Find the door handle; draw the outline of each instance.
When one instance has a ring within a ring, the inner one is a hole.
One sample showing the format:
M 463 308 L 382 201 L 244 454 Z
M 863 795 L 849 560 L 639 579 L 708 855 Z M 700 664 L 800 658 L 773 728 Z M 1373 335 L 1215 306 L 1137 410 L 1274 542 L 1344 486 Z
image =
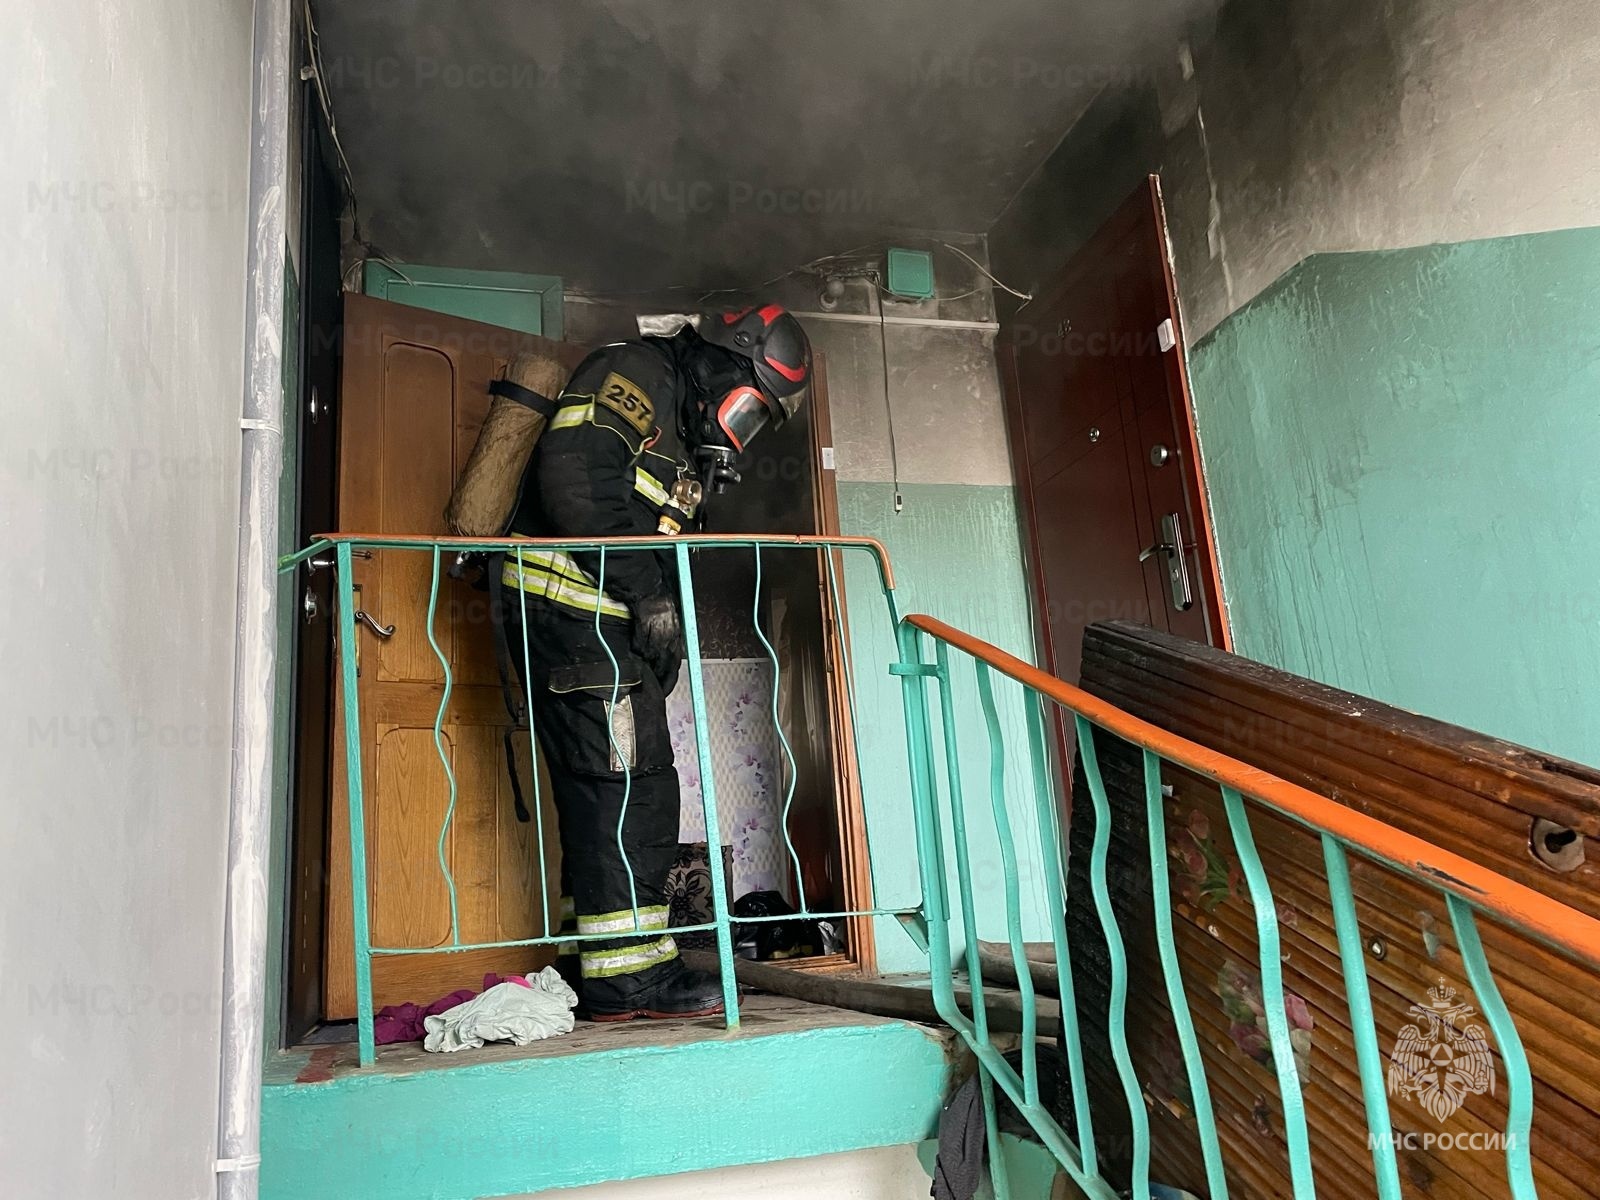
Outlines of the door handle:
M 1179 611 L 1186 611 L 1193 606 L 1194 600 L 1188 572 L 1179 513 L 1163 515 L 1161 522 L 1161 541 L 1143 550 L 1138 557 L 1141 564 L 1157 554 L 1166 555 L 1165 568 L 1172 604 Z
M 313 574 L 317 571 L 334 567 L 337 561 L 335 557 L 314 557 L 306 560 L 307 572 Z M 372 559 L 372 550 L 354 549 L 351 553 L 353 558 L 360 558 L 368 560 Z
M 392 624 L 386 626 L 381 624 L 365 610 L 357 610 L 354 614 L 354 620 L 358 623 L 363 624 L 381 639 L 386 640 L 392 638 L 396 631 L 396 626 Z
M 363 625 L 381 640 L 386 641 L 393 637 L 396 631 L 396 625 L 381 625 L 370 613 L 361 608 L 361 586 L 356 584 L 351 590 L 355 610 L 352 615 L 353 622 L 357 625 Z M 362 673 L 361 650 L 361 641 L 359 634 L 354 638 L 353 651 L 355 662 L 355 673 L 359 678 Z M 334 645 L 338 647 L 338 635 L 336 630 L 333 637 Z

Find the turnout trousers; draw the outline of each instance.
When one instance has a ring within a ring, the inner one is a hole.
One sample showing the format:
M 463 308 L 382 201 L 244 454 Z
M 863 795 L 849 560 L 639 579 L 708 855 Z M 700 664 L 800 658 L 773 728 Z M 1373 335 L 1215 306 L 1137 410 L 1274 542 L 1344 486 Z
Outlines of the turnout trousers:
M 525 597 L 508 587 L 504 596 L 511 656 L 531 701 L 530 718 L 552 781 L 562 854 L 563 891 L 571 897 L 577 934 L 606 936 L 578 941 L 585 1001 L 624 1008 L 680 964 L 674 939 L 663 932 L 670 921 L 666 885 L 678 846 L 680 794 L 661 683 L 631 650 L 628 622 L 601 616 L 598 634 L 594 617 L 540 596 Z M 522 630 L 527 630 L 527 664 L 522 655 Z

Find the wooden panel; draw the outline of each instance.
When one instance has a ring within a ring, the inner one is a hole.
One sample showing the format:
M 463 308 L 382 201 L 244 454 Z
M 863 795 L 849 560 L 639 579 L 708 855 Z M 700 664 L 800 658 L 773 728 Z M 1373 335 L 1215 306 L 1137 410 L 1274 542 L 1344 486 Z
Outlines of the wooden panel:
M 368 810 L 368 880 L 373 944 L 401 948 L 436 946 L 449 940 L 450 922 L 446 884 L 437 864 L 437 836 L 447 812 L 449 793 L 444 766 L 436 752 L 432 729 L 380 729 L 376 749 L 376 785 Z M 446 753 L 452 752 L 447 730 Z
M 1528 852 L 1531 821 L 1544 815 L 1593 837 L 1600 831 L 1600 772 L 1315 684 L 1129 623 L 1094 626 L 1085 637 L 1082 678 L 1085 689 L 1151 722 L 1375 816 L 1595 915 L 1600 867 L 1591 862 L 1565 875 L 1548 870 Z M 1287 1195 L 1289 1188 L 1276 1078 L 1249 1012 L 1260 1003 L 1254 916 L 1215 786 L 1169 767 L 1166 816 L 1178 943 L 1233 1187 L 1241 1195 Z M 1251 807 L 1253 828 L 1282 923 L 1285 983 L 1310 1019 L 1308 1060 L 1301 1069 L 1319 1196 L 1366 1197 L 1374 1192 L 1360 1088 L 1319 842 L 1305 829 Z M 1536 1113 L 1532 1151 L 1541 1196 L 1592 1196 L 1600 1155 L 1600 999 L 1592 973 L 1487 918 L 1479 923 L 1487 953 L 1522 1036 L 1535 1077 Z M 1113 809 L 1111 881 L 1135 983 L 1130 996 L 1130 1038 L 1152 1116 L 1156 1178 L 1197 1191 L 1205 1184 L 1189 1099 L 1160 979 L 1149 901 L 1141 757 L 1125 744 L 1104 735 L 1096 741 Z M 1352 858 L 1352 873 L 1381 1050 L 1387 1054 L 1433 987 L 1448 987 L 1482 1011 L 1466 979 L 1443 901 L 1435 891 L 1368 861 Z M 1125 1133 L 1125 1109 L 1104 1044 L 1108 967 L 1082 869 L 1074 871 L 1068 893 L 1075 975 L 1108 1145 Z M 1407 1194 L 1469 1199 L 1506 1196 L 1503 1152 L 1484 1148 L 1408 1146 L 1399 1153 Z M 1505 1128 L 1506 1081 L 1499 1062 L 1498 1086 L 1439 1123 L 1409 1099 L 1390 1099 L 1391 1118 L 1399 1134 L 1492 1134 Z M 1074 863 L 1086 862 L 1095 820 L 1088 804 L 1078 803 L 1071 832 Z
M 516 821 L 508 773 L 503 768 L 496 775 L 492 816 L 497 826 L 491 843 L 498 851 L 494 921 L 490 935 L 491 940 L 508 940 L 543 935 L 560 930 L 561 856 L 550 781 L 544 759 L 540 756 L 538 797 L 544 835 L 544 859 L 539 858 L 536 823 Z M 518 763 L 524 783 L 524 793 L 530 810 L 535 807 L 532 778 L 528 771 L 529 750 L 526 741 L 519 738 Z
M 348 297 L 342 403 L 339 526 L 347 530 L 433 535 L 445 533 L 442 514 L 450 488 L 487 409 L 487 384 L 511 357 L 524 348 L 550 353 L 570 367 L 583 356 L 579 348 L 363 297 Z M 450 938 L 449 895 L 438 861 L 438 835 L 450 796 L 432 732 L 443 694 L 444 671 L 428 639 L 427 614 L 433 559 L 425 552 L 392 550 L 355 564 L 361 604 L 379 621 L 397 627 L 387 642 L 358 627 L 359 692 L 368 830 L 370 915 L 373 945 L 397 948 L 443 946 Z M 455 880 L 461 940 L 491 942 L 544 933 L 535 832 L 515 822 L 501 737 L 508 720 L 494 664 L 487 593 L 447 576 L 452 557 L 443 554 L 434 636 L 452 668 L 453 686 L 443 723 L 444 740 L 457 776 L 457 804 L 444 855 Z M 463 986 L 477 986 L 486 971 L 525 972 L 551 960 L 553 948 L 504 949 L 376 958 L 372 966 L 375 1004 L 427 1001 Z M 327 1018 L 355 1015 L 347 793 L 342 756 L 335 767 L 328 857 Z M 549 911 L 559 912 L 559 870 L 555 821 L 547 780 L 542 783 Z M 334 743 L 342 745 L 342 717 Z
M 462 939 L 487 942 L 501 940 L 498 930 L 500 848 L 498 844 L 500 829 L 498 818 L 501 805 L 500 777 L 506 774 L 500 747 L 499 729 L 487 726 L 451 728 L 452 740 L 458 741 L 462 751 L 457 755 L 458 799 L 453 828 L 458 840 L 452 847 L 451 862 L 456 886 Z M 504 804 L 506 815 L 513 815 L 509 794 Z
M 493 638 L 488 593 L 461 580 L 449 579 L 443 603 L 449 605 L 454 636 L 452 666 L 460 683 L 499 687 L 499 676 L 493 649 Z M 456 470 L 464 467 L 476 443 L 481 426 L 489 407 L 488 385 L 492 379 L 502 375 L 509 360 L 492 356 L 481 356 L 462 362 L 454 418 L 454 447 Z M 444 564 L 448 568 L 450 557 L 447 553 Z
M 380 464 L 379 529 L 425 535 L 448 533 L 442 516 L 453 482 L 452 399 L 456 392 L 453 366 L 446 353 L 399 342 L 385 348 L 382 366 L 382 409 L 375 435 Z M 378 677 L 381 681 L 443 681 L 443 670 L 429 642 L 427 619 L 432 566 L 428 555 L 414 552 L 383 553 L 376 561 L 381 590 L 367 598 L 376 619 L 396 627 L 396 634 L 378 647 Z M 450 645 L 450 629 L 445 626 L 434 631 L 442 647 Z

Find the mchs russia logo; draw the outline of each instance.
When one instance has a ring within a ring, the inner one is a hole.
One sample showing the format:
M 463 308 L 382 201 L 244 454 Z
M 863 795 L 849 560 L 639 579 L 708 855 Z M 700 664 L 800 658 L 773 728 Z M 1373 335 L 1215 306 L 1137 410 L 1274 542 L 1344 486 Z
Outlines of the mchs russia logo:
M 1470 1096 L 1495 1093 L 1495 1071 L 1493 1054 L 1484 1027 L 1471 1021 L 1477 1012 L 1471 1005 L 1456 1001 L 1456 991 L 1441 978 L 1437 986 L 1429 989 L 1430 1003 L 1412 1005 L 1409 1013 L 1419 1021 L 1401 1028 L 1390 1058 L 1387 1082 L 1389 1095 L 1413 1098 L 1440 1123 L 1458 1111 Z

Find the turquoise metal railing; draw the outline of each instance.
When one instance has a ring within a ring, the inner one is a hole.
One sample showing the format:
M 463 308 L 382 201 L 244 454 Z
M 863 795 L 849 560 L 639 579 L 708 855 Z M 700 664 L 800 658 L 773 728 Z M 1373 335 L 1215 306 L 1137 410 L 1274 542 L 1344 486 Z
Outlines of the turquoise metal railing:
M 1106 945 L 1107 1047 L 1131 1141 L 1127 1195 L 1150 1200 L 1151 1131 L 1128 1033 L 1129 963 L 1109 884 L 1113 813 L 1099 757 L 1107 735 L 1138 748 L 1148 827 L 1149 885 L 1159 963 L 1197 1127 L 1209 1198 L 1227 1200 L 1230 1174 L 1216 1127 L 1209 1078 L 1186 991 L 1173 917 L 1161 772 L 1170 764 L 1217 783 L 1254 913 L 1269 1042 L 1278 1083 L 1292 1193 L 1299 1200 L 1315 1196 L 1310 1125 L 1291 1039 L 1282 975 L 1281 932 L 1269 874 L 1256 846 L 1250 813 L 1262 809 L 1295 822 L 1319 837 L 1359 1072 L 1376 1196 L 1398 1200 L 1401 1194 L 1385 1081 L 1348 861 L 1353 851 L 1443 895 L 1467 975 L 1498 1047 L 1508 1087 L 1505 1177 L 1514 1200 L 1536 1196 L 1530 1151 L 1534 1086 L 1526 1054 L 1481 943 L 1477 921 L 1487 916 L 1600 969 L 1600 921 L 1370 817 L 1148 724 L 961 631 L 925 616 L 897 617 L 891 570 L 881 545 L 859 538 L 705 537 L 568 540 L 406 538 L 332 535 L 283 560 L 284 571 L 332 551 L 336 571 L 361 1063 L 374 1061 L 371 973 L 373 957 L 597 940 L 616 934 L 574 934 L 550 929 L 539 797 L 535 793 L 545 934 L 501 942 L 463 942 L 446 845 L 458 785 L 442 732 L 455 680 L 435 629 L 445 555 L 532 548 L 598 552 L 594 618 L 599 622 L 607 559 L 616 554 L 670 550 L 676 558 L 715 912 L 711 922 L 648 933 L 715 932 L 730 1029 L 739 1024 L 730 905 L 722 873 L 716 787 L 711 761 L 696 605 L 694 552 L 702 548 L 750 550 L 757 575 L 751 621 L 775 669 L 771 711 L 786 756 L 793 752 L 778 720 L 779 658 L 759 619 L 762 556 L 777 550 L 818 554 L 836 610 L 841 598 L 835 558 L 851 551 L 872 557 L 899 655 L 888 670 L 900 678 L 920 894 L 902 904 L 867 903 L 842 911 L 814 911 L 801 891 L 799 916 L 818 920 L 895 916 L 927 954 L 937 1011 L 971 1047 L 979 1066 L 987 1128 L 995 1138 L 997 1089 L 1017 1107 L 1079 1188 L 1096 1200 L 1114 1200 L 1120 1190 L 1106 1176 L 1091 1096 L 1066 920 L 1069 870 L 1046 734 L 1048 720 L 1069 716 L 1095 830 L 1087 861 L 1069 866 L 1086 873 L 1090 903 Z M 451 938 L 446 946 L 376 947 L 370 939 L 354 594 L 355 558 L 376 553 L 429 555 L 428 640 L 444 674 L 433 736 L 451 795 L 435 852 L 451 898 Z M 1013 1068 L 992 1040 L 978 946 L 978 903 L 970 844 L 975 830 L 964 789 L 952 659 L 970 661 L 988 746 L 987 814 L 999 846 L 1001 901 L 1022 1010 L 1021 1069 Z M 1059 1039 L 1070 1088 L 1071 1128 L 1063 1128 L 1041 1097 L 1038 998 L 1023 940 L 1025 916 L 1048 923 L 1061 1005 Z M 996 676 L 1021 689 L 1026 705 L 1027 779 L 1010 779 Z M 951 930 L 956 919 L 964 936 L 971 1015 L 957 1003 Z M 862 747 L 854 661 L 844 646 L 845 690 L 855 753 Z M 1024 913 L 1020 883 L 1025 867 L 1040 868 L 1046 913 Z M 795 797 L 790 785 L 783 798 L 785 844 L 799 881 L 800 860 L 788 827 Z M 992 1157 L 996 1196 L 1009 1200 L 1003 1157 Z M 1030 813 L 1037 844 L 1023 845 L 1015 817 Z M 946 845 L 954 859 L 955 904 L 946 875 Z M 620 666 L 613 657 L 613 702 L 620 687 Z M 943 753 L 935 755 L 935 717 Z
M 1107 879 L 1112 812 L 1097 749 L 1109 734 L 1141 750 L 1155 941 L 1201 1144 L 1208 1196 L 1227 1200 L 1229 1175 L 1213 1112 L 1211 1089 L 1185 987 L 1173 925 L 1162 787 L 1163 764 L 1178 766 L 1218 783 L 1255 917 L 1266 1022 L 1279 1089 L 1292 1194 L 1299 1200 L 1315 1196 L 1308 1118 L 1292 1044 L 1282 975 L 1281 934 L 1269 876 L 1255 843 L 1249 812 L 1265 808 L 1319 835 L 1355 1043 L 1377 1196 L 1397 1200 L 1401 1193 L 1385 1083 L 1347 859 L 1355 851 L 1443 895 L 1455 931 L 1458 951 L 1498 1047 L 1509 1091 L 1504 1167 L 1511 1197 L 1528 1200 L 1536 1195 L 1530 1149 L 1534 1089 L 1527 1056 L 1481 944 L 1477 921 L 1486 915 L 1600 968 L 1600 921 L 1361 813 L 1150 725 L 932 617 L 912 616 L 901 622 L 895 673 L 902 677 L 934 993 L 940 1015 L 962 1035 L 977 1057 L 991 1135 L 995 1086 L 1010 1098 L 1080 1189 L 1097 1200 L 1150 1198 L 1151 1133 L 1127 1034 L 1129 969 Z M 1078 1014 L 1064 904 L 1067 870 L 1045 735 L 1046 715 L 1068 717 L 1095 821 L 1089 861 L 1070 866 L 1087 873 L 1094 911 L 1107 947 L 1109 997 L 1106 1028 L 1110 1060 L 1123 1095 L 1131 1144 L 1126 1194 L 1105 1177 L 1099 1155 Z M 991 820 L 1000 845 L 1006 925 L 1022 1006 L 1021 1070 L 1011 1067 L 989 1036 L 977 927 L 951 659 L 953 651 L 971 661 L 989 742 Z M 1064 1128 L 1040 1100 L 1037 1001 L 1022 937 L 1018 882 L 1019 862 L 1031 853 L 1044 867 L 1061 1005 L 1059 1036 L 1070 1082 L 1072 1129 Z M 1038 845 L 1018 846 L 1009 813 L 1018 788 L 1006 776 L 1005 736 L 995 700 L 996 674 L 1020 686 L 1026 702 L 1033 806 L 1038 813 Z M 971 1016 L 961 1011 L 954 991 L 949 899 L 944 883 L 944 815 L 948 815 L 972 1004 Z M 944 765 L 942 780 L 935 754 L 928 686 L 936 684 Z M 1007 1196 L 1002 1169 L 995 1176 L 996 1196 Z
M 739 924 L 798 919 L 831 920 L 893 916 L 918 931 L 924 922 L 921 897 L 896 905 L 879 905 L 871 894 L 867 903 L 829 912 L 812 908 L 805 894 L 801 862 L 789 827 L 795 798 L 794 754 L 778 714 L 782 672 L 777 652 L 761 623 L 762 556 L 773 551 L 817 555 L 835 606 L 840 599 L 837 558 L 846 553 L 866 554 L 874 563 L 890 628 L 897 625 L 892 572 L 882 546 L 867 538 L 699 536 L 591 539 L 486 539 L 329 535 L 280 562 L 282 572 L 308 562 L 335 568 L 338 648 L 350 836 L 358 1038 L 361 1065 L 375 1062 L 372 963 L 375 956 L 430 954 L 615 939 L 619 934 L 563 932 L 552 927 L 537 765 L 533 771 L 533 804 L 544 933 L 537 937 L 490 942 L 462 940 L 455 882 L 446 851 L 458 801 L 458 781 L 443 731 L 455 682 L 449 655 L 439 643 L 436 626 L 447 557 L 525 550 L 598 553 L 592 612 L 599 633 L 608 558 L 617 554 L 671 552 L 675 558 L 686 651 L 686 672 L 693 710 L 712 891 L 713 920 L 700 924 L 647 929 L 641 922 L 637 894 L 633 894 L 634 932 L 651 937 L 705 931 L 716 935 L 728 1028 L 739 1026 L 730 899 L 723 873 L 717 791 L 711 755 L 695 588 L 695 550 L 748 550 L 754 558 L 755 587 L 750 609 L 755 632 L 774 669 L 769 711 L 789 770 L 782 810 L 782 836 L 794 871 L 799 911 L 781 917 L 739 917 Z M 442 669 L 443 685 L 433 727 L 435 749 L 450 793 L 436 843 L 437 866 L 444 879 L 450 910 L 450 938 L 447 944 L 417 947 L 378 946 L 372 943 L 367 873 L 366 804 L 359 705 L 355 560 L 378 554 L 423 554 L 432 561 L 427 611 L 427 640 Z M 528 688 L 530 653 L 525 624 L 518 622 L 530 750 L 536 763 L 540 752 Z M 846 691 L 854 754 L 860 753 L 854 671 L 848 646 L 843 648 Z M 611 739 L 624 772 L 625 798 L 615 833 L 624 864 L 628 858 L 622 837 L 633 776 L 612 725 Z M 612 712 L 621 690 L 621 665 L 602 636 L 612 666 Z M 515 557 L 520 584 L 526 576 L 523 558 Z M 863 778 L 857 761 L 854 778 Z

